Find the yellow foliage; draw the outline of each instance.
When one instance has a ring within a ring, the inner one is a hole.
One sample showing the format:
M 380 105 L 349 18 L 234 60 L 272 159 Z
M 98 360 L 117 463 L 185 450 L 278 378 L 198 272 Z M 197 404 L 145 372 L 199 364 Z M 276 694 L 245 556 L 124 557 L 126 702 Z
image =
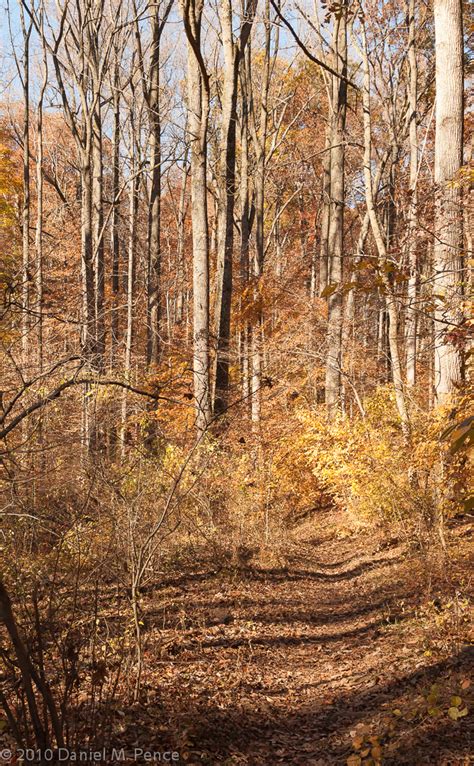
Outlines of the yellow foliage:
M 18 175 L 18 171 L 14 161 L 12 149 L 9 145 L 7 134 L 0 129 L 0 248 L 2 255 L 0 262 L 0 287 L 3 291 L 11 280 L 11 276 L 14 271 L 14 265 L 17 241 L 17 234 L 15 226 L 15 203 L 21 192 L 21 183 Z
M 366 417 L 352 420 L 341 416 L 333 423 L 328 423 L 324 410 L 299 412 L 299 417 L 303 427 L 299 440 L 292 444 L 298 454 L 304 454 L 309 468 L 341 507 L 346 509 L 360 520 L 398 521 L 404 524 L 421 516 L 429 523 L 436 504 L 441 502 L 446 516 L 455 513 L 463 504 L 467 490 L 463 474 L 465 458 L 461 456 L 449 456 L 449 447 L 440 438 L 446 418 L 446 412 L 439 410 L 429 414 L 423 413 L 413 420 L 412 436 L 409 445 L 405 442 L 397 414 L 393 389 L 389 386 L 378 389 L 365 403 Z

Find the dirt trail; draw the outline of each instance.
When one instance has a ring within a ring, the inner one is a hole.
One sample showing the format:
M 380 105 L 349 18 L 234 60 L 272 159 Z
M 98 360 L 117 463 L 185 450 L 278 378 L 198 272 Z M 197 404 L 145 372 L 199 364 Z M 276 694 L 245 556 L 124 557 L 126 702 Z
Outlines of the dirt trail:
M 452 694 L 463 694 L 461 708 L 470 707 L 468 678 L 472 663 L 462 605 L 452 617 L 452 605 L 446 606 L 446 618 L 440 621 L 452 582 L 435 583 L 422 559 L 407 556 L 401 544 L 384 544 L 367 534 L 340 539 L 333 533 L 325 535 L 324 527 L 292 545 L 285 566 L 270 569 L 254 568 L 237 577 L 223 573 L 193 573 L 170 580 L 162 590 L 151 595 L 147 608 L 147 664 L 154 669 L 149 686 L 149 705 L 132 736 L 146 746 L 167 740 L 189 764 L 282 764 L 307 766 L 345 764 L 349 755 L 367 751 L 367 744 L 386 766 L 443 766 L 470 763 L 472 712 L 454 722 L 447 713 Z M 426 601 L 429 586 L 433 613 L 417 608 Z M 438 683 L 434 699 L 427 699 L 432 683 Z M 162 645 L 160 657 L 155 657 L 157 645 Z

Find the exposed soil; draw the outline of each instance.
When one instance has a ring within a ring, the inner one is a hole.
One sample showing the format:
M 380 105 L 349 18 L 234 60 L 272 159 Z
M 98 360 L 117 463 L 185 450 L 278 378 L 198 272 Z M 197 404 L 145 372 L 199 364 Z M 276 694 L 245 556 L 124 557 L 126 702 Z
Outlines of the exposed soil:
M 467 536 L 469 525 L 464 524 L 451 534 L 453 559 L 448 566 L 409 551 L 398 541 L 385 542 L 371 533 L 345 536 L 337 533 L 337 519 L 325 517 L 298 533 L 288 551 L 285 565 L 278 567 L 250 567 L 240 572 L 193 572 L 173 578 L 147 595 L 145 623 L 148 703 L 126 713 L 121 722 L 121 738 L 147 748 L 170 746 L 179 751 L 181 760 L 193 764 L 282 764 L 307 766 L 345 764 L 352 754 L 354 763 L 382 763 L 388 766 L 454 766 L 474 763 L 471 739 L 474 702 L 470 679 L 474 662 L 469 636 Z

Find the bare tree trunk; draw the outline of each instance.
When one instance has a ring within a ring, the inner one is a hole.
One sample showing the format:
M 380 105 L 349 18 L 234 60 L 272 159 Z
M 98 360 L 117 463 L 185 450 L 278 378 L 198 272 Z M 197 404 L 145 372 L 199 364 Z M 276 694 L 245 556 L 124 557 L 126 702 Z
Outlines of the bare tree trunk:
M 331 198 L 331 160 L 332 128 L 333 118 L 331 112 L 333 106 L 329 103 L 329 109 L 328 122 L 326 127 L 325 148 L 322 163 L 322 207 L 320 251 L 319 284 L 319 292 L 321 293 L 326 287 L 328 283 L 328 244 Z
M 47 748 L 49 744 L 47 732 L 39 713 L 38 704 L 34 690 L 32 677 L 34 670 L 28 652 L 20 635 L 13 612 L 11 601 L 5 588 L 2 581 L 0 579 L 0 623 L 3 624 L 9 636 L 15 652 L 17 664 L 21 674 L 22 683 L 27 702 L 36 743 L 37 747 L 42 750 Z
M 82 336 L 81 343 L 84 360 L 89 370 L 94 369 L 96 364 L 95 296 L 93 248 L 93 217 L 91 153 L 90 147 L 82 151 L 81 174 L 82 197 L 81 212 L 81 230 L 82 300 L 83 304 L 82 315 Z M 93 421 L 91 413 L 92 405 L 90 394 L 90 386 L 86 383 L 83 404 L 83 443 L 88 453 L 93 445 Z
M 436 197 L 435 201 L 434 290 L 436 303 L 435 316 L 435 390 L 438 403 L 444 403 L 456 389 L 462 378 L 462 352 L 455 341 L 455 331 L 461 319 L 461 254 L 463 242 L 462 225 L 461 192 L 457 177 L 462 164 L 463 150 L 463 48 L 462 5 L 461 0 L 434 0 L 436 68 L 436 121 L 435 166 Z
M 342 284 L 344 221 L 345 129 L 347 98 L 347 84 L 345 79 L 333 77 L 333 92 L 334 102 L 332 114 L 333 125 L 331 133 L 330 188 L 331 199 L 328 244 L 329 268 L 328 283 L 335 288 L 328 297 L 327 353 L 326 360 L 325 398 L 329 418 L 333 418 L 339 408 L 341 391 L 342 319 Z M 347 77 L 347 4 L 345 1 L 340 17 L 335 21 L 334 38 L 334 46 L 337 71 L 345 78 Z
M 255 199 L 255 250 L 252 262 L 252 269 L 254 280 L 254 302 L 257 308 L 257 318 L 249 329 L 250 371 L 251 418 L 255 428 L 259 427 L 261 410 L 260 403 L 263 334 L 263 318 L 260 295 L 260 282 L 263 274 L 265 250 L 264 218 L 265 214 L 265 179 L 268 125 L 268 101 L 270 81 L 270 63 L 272 54 L 271 45 L 272 40 L 270 16 L 270 3 L 266 0 L 265 7 L 265 41 L 258 128 L 255 110 L 255 93 L 251 70 L 251 57 L 247 58 L 246 85 L 250 97 L 249 106 L 250 127 L 255 155 L 254 179 L 253 183 Z
M 372 137 L 370 91 L 371 84 L 369 60 L 364 22 L 362 20 L 362 48 L 360 52 L 362 57 L 364 76 L 363 100 L 364 144 L 364 172 L 366 204 L 372 230 L 380 262 L 380 272 L 383 283 L 386 307 L 389 322 L 388 336 L 392 375 L 398 412 L 404 434 L 408 438 L 410 429 L 403 385 L 402 371 L 398 340 L 398 313 L 396 300 L 388 274 L 387 248 L 383 236 L 379 219 L 375 208 L 373 190 L 372 167 Z
M 474 256 L 474 229 L 472 215 L 474 208 L 474 181 L 472 174 L 468 180 L 466 191 L 466 199 L 463 205 L 464 211 L 464 232 L 466 239 L 466 260 L 468 273 L 467 274 L 467 287 L 466 292 L 472 296 L 474 285 L 474 268 L 472 267 Z M 473 161 L 473 152 L 474 136 L 471 135 L 466 153 L 465 164 L 471 168 Z
M 196 426 L 200 433 L 206 428 L 211 416 L 209 333 L 209 246 L 207 200 L 207 136 L 209 109 L 209 79 L 202 56 L 201 45 L 201 27 L 203 7 L 203 0 L 193 0 L 187 4 L 182 3 L 182 12 L 188 44 L 188 126 L 191 150 L 191 189 L 192 211 L 193 253 L 193 361 L 194 391 L 196 411 Z
M 104 238 L 103 234 L 104 226 L 103 201 L 103 161 L 102 138 L 102 118 L 100 106 L 100 91 L 98 90 L 96 97 L 97 104 L 93 116 L 93 137 L 92 160 L 93 173 L 92 182 L 93 233 L 94 267 L 95 293 L 95 322 L 96 344 L 96 364 L 98 369 L 102 370 L 104 365 L 105 343 L 105 267 Z
M 135 278 L 136 244 L 138 201 L 140 179 L 137 173 L 135 154 L 135 135 L 133 124 L 131 130 L 131 154 L 133 158 L 131 170 L 132 179 L 130 189 L 129 222 L 127 275 L 127 315 L 125 345 L 124 372 L 125 382 L 130 383 L 134 326 L 133 318 L 134 308 L 134 288 Z M 122 460 L 125 455 L 127 422 L 127 390 L 124 388 L 122 398 L 121 426 Z
M 44 97 L 48 81 L 48 72 L 46 52 L 43 50 L 43 78 L 40 90 L 37 111 L 36 138 L 36 186 L 37 208 L 35 240 L 36 260 L 35 283 L 36 295 L 35 306 L 36 320 L 37 356 L 38 372 L 43 372 L 43 208 L 44 202 L 43 193 L 43 109 Z
M 30 169 L 29 165 L 30 153 L 30 140 L 29 136 L 30 126 L 30 42 L 33 22 L 25 23 L 24 6 L 20 3 L 20 18 L 23 41 L 22 69 L 20 73 L 20 79 L 22 84 L 24 113 L 23 118 L 23 134 L 22 138 L 23 148 L 23 195 L 22 218 L 22 299 L 21 332 L 23 362 L 25 366 L 28 362 L 28 336 L 30 324 L 30 257 L 29 240 L 30 218 Z
M 189 171 L 187 152 L 186 150 L 183 168 L 179 202 L 177 226 L 177 252 L 176 256 L 177 262 L 176 286 L 177 291 L 175 309 L 175 322 L 180 325 L 183 321 L 184 315 L 185 291 L 185 261 L 184 256 L 185 234 L 186 204 L 186 190 Z
M 344 354 L 349 338 L 349 334 L 353 326 L 355 315 L 355 290 L 352 286 L 347 295 L 346 304 L 344 311 L 342 347 L 342 354 Z M 355 271 L 354 271 L 364 254 L 366 240 L 370 230 L 370 218 L 368 212 L 366 212 L 360 230 L 356 250 L 356 256 L 353 263 L 349 277 L 349 282 L 353 283 Z M 378 194 L 380 184 L 388 158 L 388 149 L 378 167 L 374 179 L 373 186 L 375 202 Z
M 120 313 L 119 309 L 120 293 L 120 202 L 119 198 L 120 186 L 120 94 L 119 71 L 119 64 L 117 60 L 114 67 L 113 88 L 113 116 L 112 177 L 112 197 L 111 230 L 112 270 L 112 278 L 111 282 L 112 294 L 111 327 L 111 367 L 115 368 L 117 359 L 117 349 L 119 337 Z
M 252 27 L 257 0 L 251 0 L 245 9 L 238 42 L 234 42 L 232 29 L 233 13 L 231 0 L 225 0 L 221 7 L 222 42 L 224 53 L 224 77 L 222 103 L 222 126 L 220 182 L 221 190 L 218 216 L 217 251 L 216 329 L 217 340 L 216 381 L 215 411 L 224 410 L 227 404 L 227 394 L 229 386 L 229 355 L 231 308 L 232 303 L 234 223 L 236 142 L 237 100 L 239 70 Z
M 103 18 L 103 0 L 89 0 L 87 28 L 86 59 L 90 67 L 91 79 L 91 96 L 92 100 L 91 111 L 92 137 L 92 205 L 93 227 L 94 276 L 95 286 L 95 343 L 96 365 L 98 370 L 103 370 L 104 366 L 105 344 L 105 267 L 103 193 L 103 143 L 102 108 L 101 104 L 103 75 L 101 61 L 103 53 L 101 49 L 102 41 L 100 31 Z
M 219 179 L 220 193 L 217 227 L 217 261 L 215 319 L 217 342 L 217 349 L 214 412 L 225 411 L 229 379 L 229 354 L 232 284 L 233 239 L 235 188 L 236 115 L 238 71 L 238 52 L 233 40 L 232 25 L 232 9 L 231 0 L 225 0 L 221 7 L 222 40 L 224 56 L 224 77 L 222 99 L 222 114 Z
M 151 180 L 148 227 L 148 245 L 149 249 L 148 266 L 148 361 L 150 365 L 158 365 L 160 356 L 160 316 L 161 312 L 160 299 L 161 243 L 161 128 L 159 88 L 160 84 L 160 40 L 161 36 L 160 21 L 160 3 L 151 4 L 152 22 L 152 41 L 151 45 L 148 96 L 148 108 L 150 124 L 150 136 L 149 143 L 151 170 Z
M 83 151 L 81 159 L 81 182 L 82 190 L 81 223 L 83 291 L 83 315 L 82 346 L 85 359 L 91 366 L 95 366 L 96 339 L 95 328 L 95 296 L 93 246 L 93 216 L 91 152 L 90 141 Z
M 250 253 L 251 213 L 249 186 L 249 173 L 248 98 L 246 71 L 240 76 L 242 97 L 241 116 L 241 139 L 240 154 L 241 158 L 240 175 L 240 207 L 241 227 L 240 250 L 240 267 L 241 295 L 244 294 L 244 301 L 248 301 L 248 296 L 245 292 L 248 287 L 250 272 Z M 249 361 L 249 336 L 250 330 L 248 322 L 244 317 L 240 334 L 240 350 L 242 381 L 242 396 L 247 400 L 250 394 Z M 241 307 L 243 302 L 241 296 Z
M 407 296 L 406 335 L 406 377 L 408 387 L 414 387 L 416 380 L 417 332 L 417 309 L 416 305 L 417 293 L 417 185 L 418 167 L 417 102 L 418 74 L 416 46 L 416 0 L 408 0 L 407 5 L 408 31 L 409 29 L 408 46 L 409 78 L 408 90 L 409 112 L 409 134 L 410 156 L 409 187 L 408 234 L 408 256 L 409 276 Z

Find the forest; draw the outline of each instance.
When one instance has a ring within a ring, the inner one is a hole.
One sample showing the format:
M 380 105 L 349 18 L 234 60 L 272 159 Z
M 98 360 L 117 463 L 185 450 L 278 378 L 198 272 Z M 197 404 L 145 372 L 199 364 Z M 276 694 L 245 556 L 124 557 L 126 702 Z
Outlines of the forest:
M 5 0 L 0 29 L 0 763 L 185 763 L 194 766 L 468 766 L 473 763 L 472 452 L 474 425 L 472 350 L 473 189 L 472 6 L 461 0 Z

